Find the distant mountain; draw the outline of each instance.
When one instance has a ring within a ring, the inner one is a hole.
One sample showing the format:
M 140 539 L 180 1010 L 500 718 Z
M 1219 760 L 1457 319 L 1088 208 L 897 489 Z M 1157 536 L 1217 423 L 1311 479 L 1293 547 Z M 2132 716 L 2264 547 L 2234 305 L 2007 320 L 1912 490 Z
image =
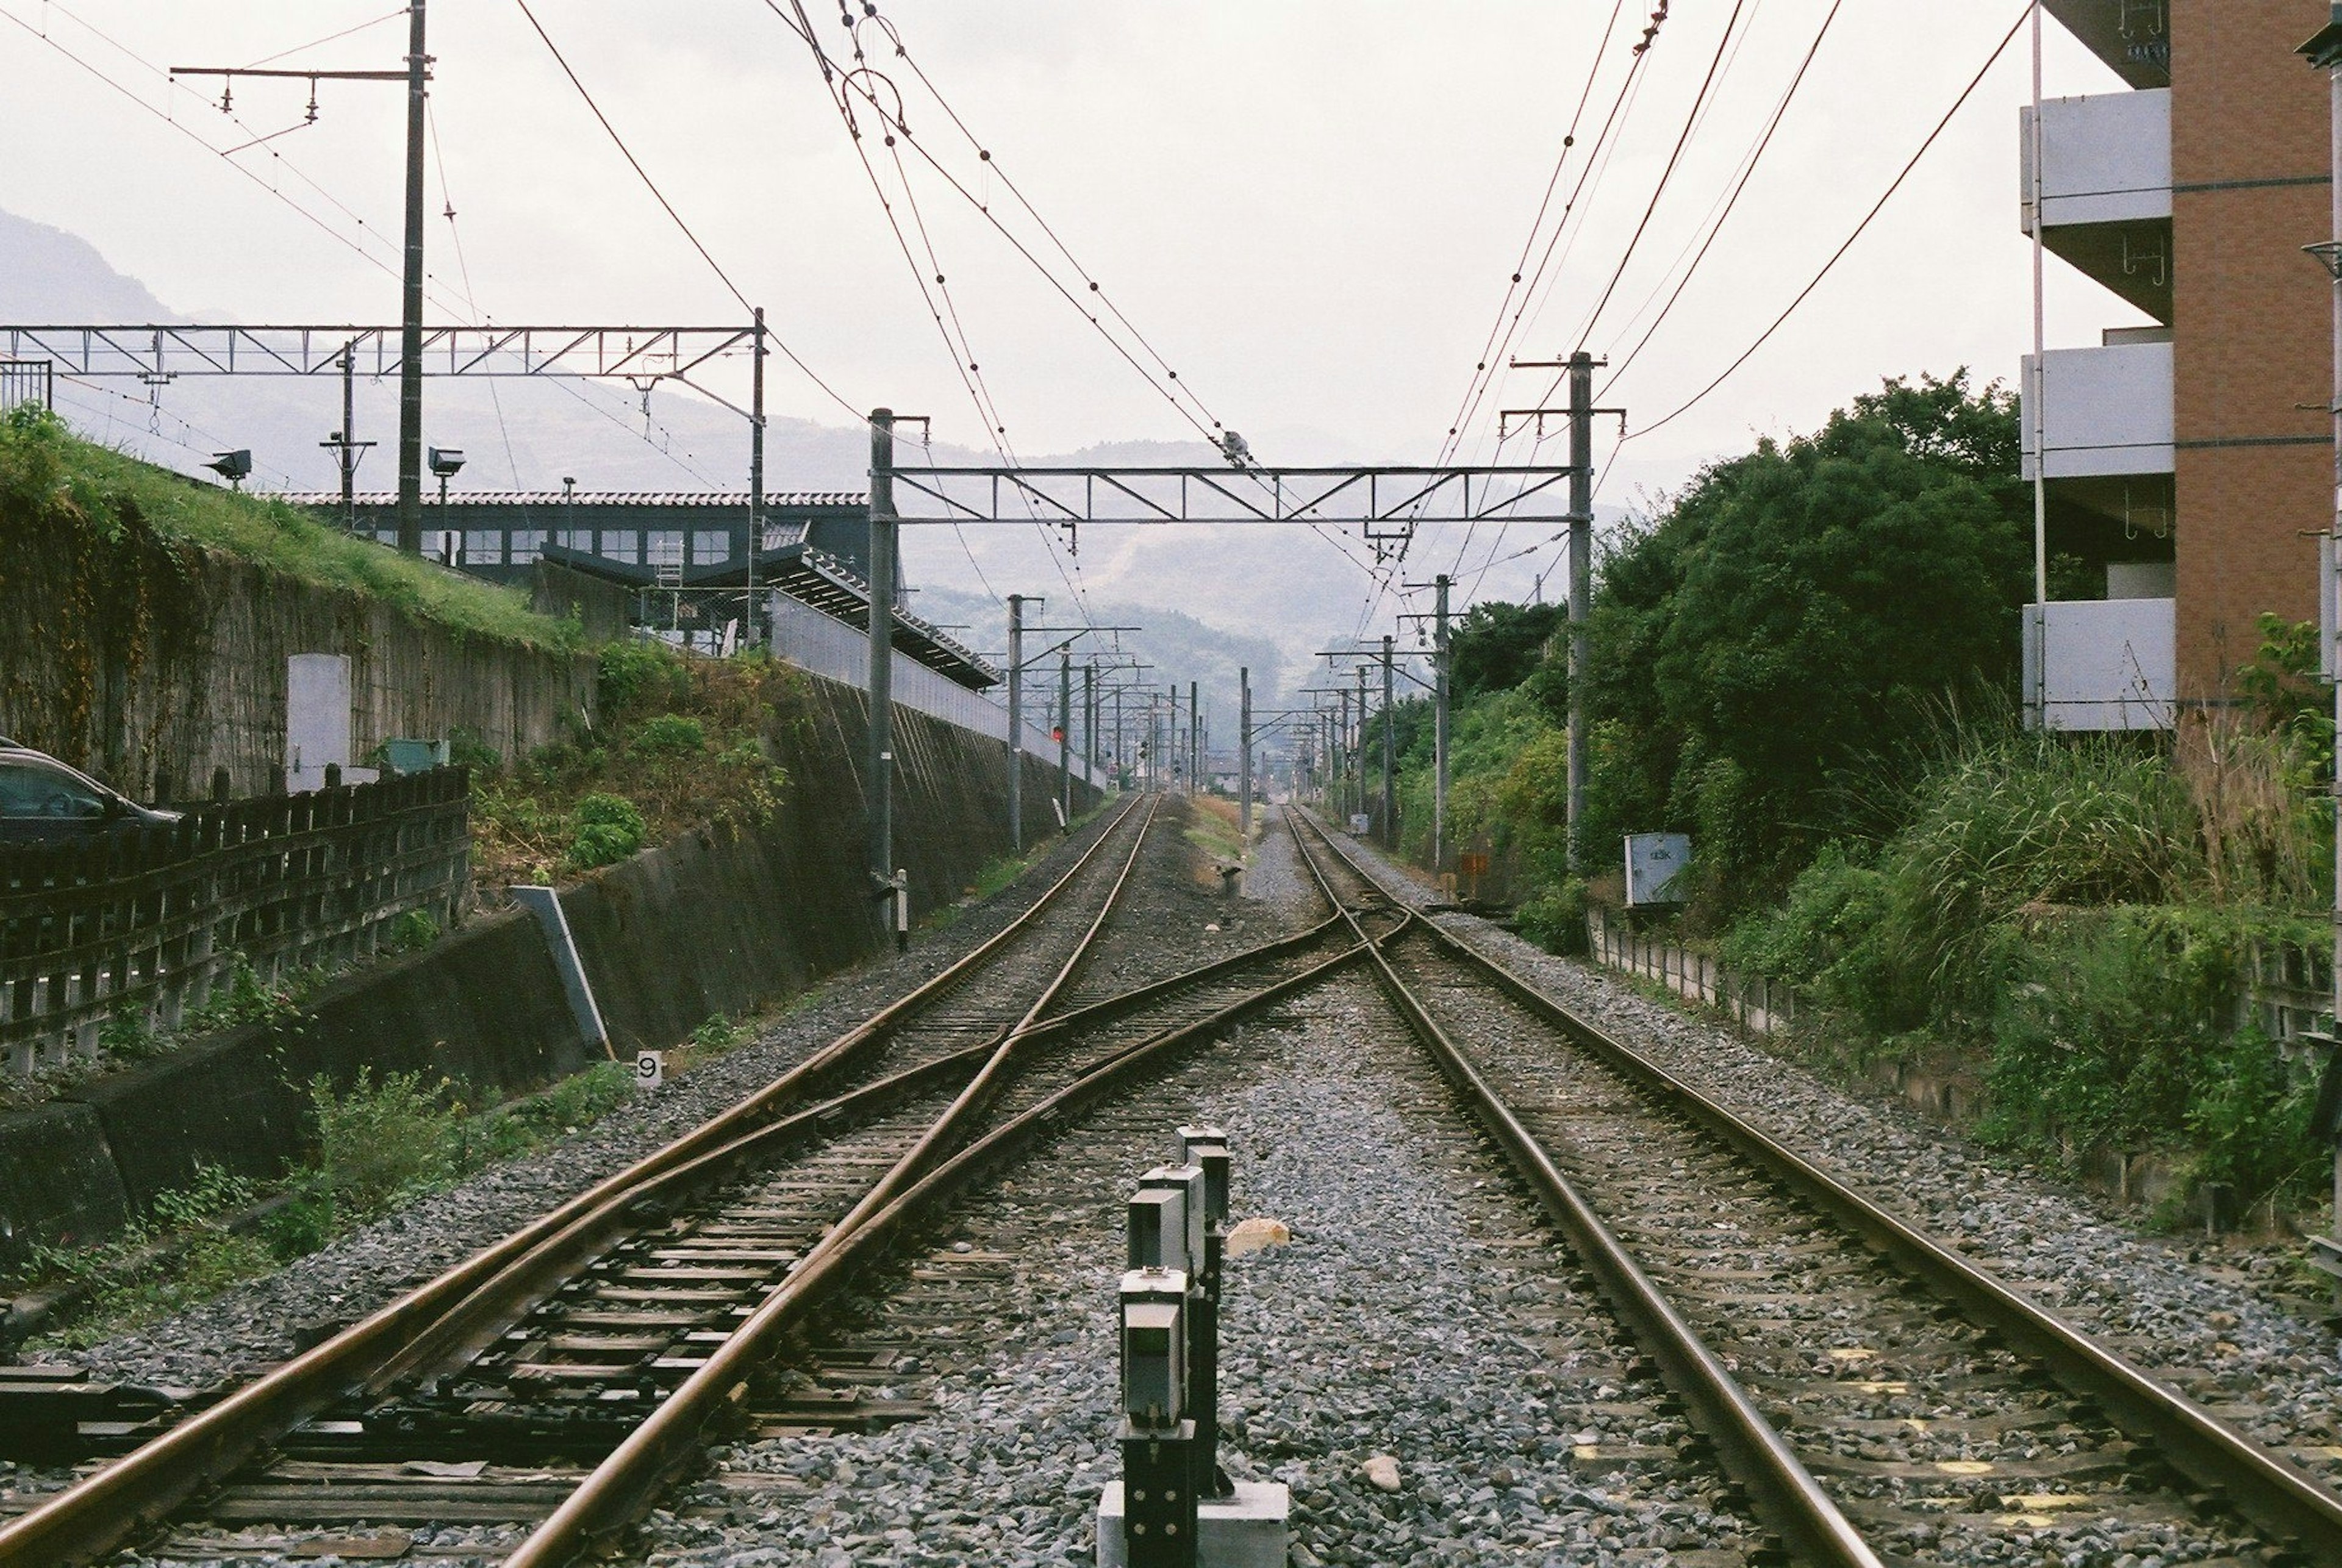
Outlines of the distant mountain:
M 1320 650 L 1344 642 L 1367 620 L 1369 546 L 1306 527 L 1226 523 L 1083 531 L 1077 542 L 1026 523 L 906 529 L 906 579 L 972 599 L 996 624 L 1004 614 L 993 595 L 1017 592 L 1048 596 L 1050 615 L 1116 620 L 1111 605 L 1160 606 L 1134 614 L 1170 638 L 1173 607 L 1199 629 L 1186 642 L 1148 644 L 1185 678 L 1216 682 L 1206 710 L 1234 717 L 1235 665 L 1250 661 L 1266 691 L 1270 666 L 1305 684 Z M 457 489 L 557 489 L 565 475 L 587 490 L 746 490 L 749 444 L 741 418 L 685 390 L 658 389 L 648 404 L 623 385 L 441 380 L 430 384 L 425 439 L 468 454 Z M 202 464 L 230 445 L 253 450 L 255 489 L 328 490 L 339 484 L 332 456 L 318 445 L 342 420 L 337 381 L 186 376 L 153 390 L 133 382 L 59 383 L 58 410 L 85 434 L 205 479 Z M 159 324 L 186 321 L 76 235 L 0 211 L 0 325 Z M 768 489 L 860 491 L 867 485 L 868 443 L 865 429 L 775 416 L 766 424 Z M 362 460 L 361 487 L 389 488 L 395 470 L 396 385 L 361 379 L 355 395 L 357 435 L 380 443 Z M 1205 442 L 1104 442 L 1064 457 L 1028 456 L 1035 467 L 1076 463 L 1222 468 L 1220 454 Z M 1300 427 L 1255 432 L 1254 447 L 1286 461 L 1326 463 L 1359 459 L 1337 435 Z M 1459 534 L 1444 524 L 1425 530 L 1401 575 L 1424 580 L 1455 558 Z M 1527 598 L 1551 549 L 1491 569 L 1482 585 L 1488 595 Z M 983 464 L 993 456 L 944 444 L 904 450 L 904 466 Z M 1375 634 L 1389 624 L 1392 601 L 1377 601 Z M 1492 552 L 1485 531 L 1471 547 L 1474 566 Z M 1536 542 L 1515 530 L 1505 554 Z M 976 640 L 988 648 L 1006 634 L 987 631 Z

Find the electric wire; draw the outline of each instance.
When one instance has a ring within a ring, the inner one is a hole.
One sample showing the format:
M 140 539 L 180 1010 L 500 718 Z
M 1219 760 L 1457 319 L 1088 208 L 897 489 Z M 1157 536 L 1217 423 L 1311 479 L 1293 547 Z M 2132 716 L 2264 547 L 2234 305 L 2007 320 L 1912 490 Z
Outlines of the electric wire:
M 1747 1 L 1736 0 L 1683 127 L 1670 151 L 1649 199 L 1611 275 L 1576 337 L 1576 348 L 1581 351 L 1624 277 L 1660 203 L 1680 165 L 1683 153 L 1708 102 Z
M 1811 295 L 1868 227 L 1971 97 L 2013 42 L 2031 14 L 2033 0 L 2027 0 L 2013 25 L 1874 205 L 1808 282 L 1756 340 L 1698 392 L 1661 418 L 1628 433 L 1625 439 L 1637 439 L 1667 424 L 1701 403 L 1749 360 Z
M 302 45 L 296 45 L 248 63 L 245 70 L 257 69 L 319 46 L 357 35 L 392 21 L 406 17 L 409 14 L 407 6 L 401 5 L 369 21 L 361 23 Z
M 1662 307 L 1623 358 L 1610 367 L 1601 393 L 1606 395 L 1632 365 L 1668 316 L 1715 245 L 1778 130 L 1821 45 L 1842 8 L 1843 0 L 1834 0 L 1792 78 L 1723 202 L 1721 212 L 1714 215 L 1687 267 L 1684 269 Z
M 680 215 L 605 114 L 529 7 L 526 0 L 515 0 L 516 5 L 593 115 L 652 195 L 741 307 L 753 313 L 755 307 Z M 848 401 L 811 368 L 787 343 L 767 329 L 766 335 L 776 349 L 809 380 L 860 424 L 867 424 L 867 414 Z

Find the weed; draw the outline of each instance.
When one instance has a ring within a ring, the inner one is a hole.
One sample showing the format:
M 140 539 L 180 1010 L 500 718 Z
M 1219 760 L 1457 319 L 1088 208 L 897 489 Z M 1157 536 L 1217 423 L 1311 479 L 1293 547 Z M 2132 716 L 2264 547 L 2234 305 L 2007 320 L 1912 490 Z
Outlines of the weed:
M 706 752 L 706 728 L 698 718 L 684 714 L 660 714 L 649 718 L 636 729 L 628 747 L 635 755 L 646 757 L 697 755 Z
M 205 1004 L 184 1014 L 179 1033 L 192 1036 L 256 1024 L 283 1021 L 297 1014 L 297 998 L 291 984 L 264 983 L 247 958 L 238 952 L 225 975 L 215 980 Z
M 565 869 L 582 870 L 614 864 L 633 854 L 642 847 L 647 826 L 639 809 L 623 796 L 597 793 L 580 801 L 574 814 L 575 827 L 564 863 Z
M 194 1184 L 158 1195 L 148 1215 L 104 1244 L 84 1248 L 35 1247 L 30 1257 L 29 1276 L 45 1283 L 79 1288 L 86 1295 L 76 1320 L 52 1338 L 55 1343 L 77 1347 L 170 1314 L 234 1284 L 265 1273 L 275 1261 L 261 1240 L 229 1230 L 226 1220 L 255 1202 L 258 1188 L 248 1180 L 215 1166 L 198 1165 Z
M 391 923 L 387 944 L 394 952 L 414 952 L 428 946 L 438 940 L 442 933 L 439 924 L 430 912 L 424 910 L 412 910 L 402 914 Z

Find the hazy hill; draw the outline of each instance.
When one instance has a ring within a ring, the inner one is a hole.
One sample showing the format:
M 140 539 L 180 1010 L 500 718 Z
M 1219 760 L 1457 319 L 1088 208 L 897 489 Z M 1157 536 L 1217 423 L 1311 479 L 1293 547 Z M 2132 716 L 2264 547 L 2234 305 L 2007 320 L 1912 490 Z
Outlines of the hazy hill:
M 1193 675 L 1220 683 L 1206 707 L 1233 715 L 1235 664 L 1271 663 L 1247 651 L 1274 646 L 1288 677 L 1306 674 L 1316 650 L 1346 641 L 1360 624 L 1371 585 L 1357 564 L 1370 552 L 1354 537 L 1339 546 L 1306 527 L 1207 524 L 1084 531 L 1076 556 L 1061 537 L 1026 524 L 907 529 L 903 555 L 910 583 L 976 594 L 995 624 L 1005 615 L 991 595 L 1016 592 L 1048 595 L 1052 617 L 1076 614 L 1076 598 L 1087 597 L 1093 620 L 1114 620 L 1110 604 L 1174 607 L 1224 644 L 1158 647 L 1202 666 Z M 637 395 L 622 386 L 505 381 L 428 383 L 426 440 L 465 451 L 470 461 L 454 489 L 557 488 L 565 474 L 588 490 L 746 489 L 748 440 L 740 418 L 685 391 L 655 392 L 647 420 Z M 58 408 L 81 433 L 188 474 L 229 445 L 254 451 L 255 488 L 325 490 L 339 484 L 331 456 L 316 444 L 341 423 L 337 381 L 188 376 L 152 393 L 134 382 L 59 383 Z M 111 265 L 84 239 L 0 211 L 0 324 L 163 323 L 189 320 Z M 767 424 L 767 485 L 774 490 L 861 490 L 866 485 L 867 435 L 861 428 L 775 416 Z M 363 459 L 361 486 L 386 488 L 394 482 L 397 387 L 362 379 L 355 396 L 357 435 L 382 443 Z M 1201 442 L 1122 441 L 1100 444 L 1065 457 L 1028 456 L 1036 466 L 1073 462 L 1219 466 L 1217 454 Z M 1321 432 L 1255 432 L 1255 447 L 1292 461 L 1354 460 L 1361 456 Z M 1448 568 L 1456 550 L 1453 530 L 1429 530 L 1405 566 L 1409 581 Z M 1551 552 L 1489 573 L 1488 595 L 1526 598 Z M 986 463 L 991 456 L 938 444 L 931 458 L 944 464 Z M 1485 535 L 1472 549 L 1475 565 L 1487 552 Z M 1505 551 L 1531 543 L 1516 533 Z M 1151 626 L 1174 624 L 1156 609 Z M 906 464 L 928 454 L 908 448 Z

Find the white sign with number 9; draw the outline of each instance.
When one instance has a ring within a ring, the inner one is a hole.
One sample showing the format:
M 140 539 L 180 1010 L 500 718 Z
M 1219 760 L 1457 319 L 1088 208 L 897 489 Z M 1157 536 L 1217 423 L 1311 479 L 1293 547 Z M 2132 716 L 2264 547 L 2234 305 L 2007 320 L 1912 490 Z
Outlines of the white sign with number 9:
M 635 1060 L 635 1082 L 637 1088 L 648 1090 L 656 1088 L 664 1084 L 666 1074 L 666 1054 L 661 1051 L 644 1050 L 638 1053 Z

